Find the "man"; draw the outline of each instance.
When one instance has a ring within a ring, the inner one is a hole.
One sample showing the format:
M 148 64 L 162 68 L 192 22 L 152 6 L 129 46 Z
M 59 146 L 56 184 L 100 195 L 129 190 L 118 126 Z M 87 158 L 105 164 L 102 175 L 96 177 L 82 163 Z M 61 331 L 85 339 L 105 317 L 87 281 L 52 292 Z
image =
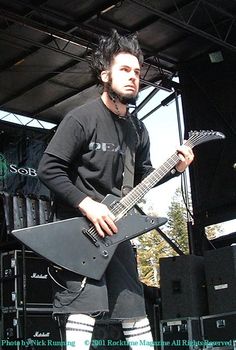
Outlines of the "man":
M 137 184 L 153 170 L 150 159 L 149 150 L 149 139 L 147 131 L 143 123 L 128 113 L 127 104 L 136 100 L 139 91 L 140 67 L 144 61 L 136 36 L 121 36 L 114 30 L 111 36 L 100 40 L 97 50 L 93 54 L 91 65 L 98 81 L 103 87 L 101 98 L 73 110 L 64 118 L 46 150 L 39 167 L 38 173 L 40 178 L 52 191 L 55 195 L 56 215 L 59 220 L 79 215 L 83 215 L 92 222 L 100 236 L 118 234 L 114 216 L 106 205 L 101 202 L 106 194 L 112 193 L 116 194 L 122 187 L 126 147 L 130 138 L 134 140 L 135 152 L 134 185 Z M 142 349 L 143 340 L 151 345 L 152 340 L 149 323 L 146 317 L 142 287 L 138 279 L 136 263 L 130 242 L 126 241 L 118 246 L 114 255 L 102 279 L 97 281 L 65 271 L 56 270 L 57 280 L 61 282 L 55 294 L 54 307 L 54 313 L 68 316 L 66 327 L 67 341 L 75 341 L 76 349 L 89 349 L 95 318 L 106 313 L 113 319 L 121 320 L 124 334 L 132 349 Z M 164 178 L 166 180 L 184 171 L 193 159 L 192 150 L 182 145 L 178 150 L 180 160 L 175 169 Z M 61 242 L 55 242 L 55 246 Z

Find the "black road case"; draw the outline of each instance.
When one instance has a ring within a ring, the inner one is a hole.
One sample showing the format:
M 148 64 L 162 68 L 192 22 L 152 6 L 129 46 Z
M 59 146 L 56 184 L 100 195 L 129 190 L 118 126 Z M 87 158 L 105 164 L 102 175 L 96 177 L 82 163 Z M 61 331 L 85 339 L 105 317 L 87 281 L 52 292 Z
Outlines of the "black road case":
M 202 331 L 205 341 L 212 343 L 212 347 L 222 347 L 224 350 L 227 346 L 228 349 L 236 349 L 236 312 L 230 312 L 232 313 L 227 313 L 214 315 L 206 316 L 201 317 L 201 325 Z
M 160 322 L 161 340 L 161 350 L 171 350 L 176 349 L 180 350 L 195 349 L 202 349 L 202 338 L 200 320 L 199 318 L 188 318 L 167 320 L 163 320 Z

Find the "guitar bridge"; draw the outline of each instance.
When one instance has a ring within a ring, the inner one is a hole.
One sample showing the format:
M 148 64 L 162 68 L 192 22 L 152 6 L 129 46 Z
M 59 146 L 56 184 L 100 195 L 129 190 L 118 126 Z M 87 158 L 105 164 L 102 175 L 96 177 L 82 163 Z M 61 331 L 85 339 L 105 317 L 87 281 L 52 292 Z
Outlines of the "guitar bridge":
M 106 247 L 109 247 L 112 243 L 112 241 L 109 237 L 105 236 L 103 239 L 103 242 Z

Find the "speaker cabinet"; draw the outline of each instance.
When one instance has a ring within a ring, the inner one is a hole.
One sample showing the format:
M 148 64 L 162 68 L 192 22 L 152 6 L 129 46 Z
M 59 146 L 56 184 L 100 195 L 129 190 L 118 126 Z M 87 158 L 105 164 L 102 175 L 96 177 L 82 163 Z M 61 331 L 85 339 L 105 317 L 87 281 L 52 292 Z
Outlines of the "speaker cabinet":
M 184 256 L 179 256 L 164 258 L 160 258 L 160 279 L 161 289 L 162 311 L 162 319 L 173 319 L 187 317 L 198 317 L 207 314 L 208 309 L 207 306 L 207 300 L 205 283 L 204 262 L 204 258 L 199 256 L 191 255 L 182 255 Z
M 236 291 L 236 246 L 231 246 L 205 252 L 205 264 L 207 287 L 208 298 L 209 308 L 209 312 L 211 315 L 224 313 L 236 311 L 236 297 L 235 299 Z
M 47 272 L 48 262 L 31 252 L 27 251 L 25 254 L 25 262 L 26 302 L 26 308 L 52 308 L 52 292 L 51 281 Z M 18 250 L 14 250 L 6 253 L 2 253 L 1 258 L 1 308 L 21 308 L 23 305 L 23 260 L 22 251 Z
M 2 312 L 2 331 L 0 344 L 2 345 L 2 349 L 7 350 L 19 350 L 28 348 L 31 349 L 48 349 L 52 348 L 56 350 L 62 350 L 61 344 L 63 344 L 63 339 L 61 339 L 59 327 L 56 322 L 52 318 L 52 313 L 44 313 L 27 311 L 24 326 L 24 318 L 22 310 L 12 310 L 9 312 Z

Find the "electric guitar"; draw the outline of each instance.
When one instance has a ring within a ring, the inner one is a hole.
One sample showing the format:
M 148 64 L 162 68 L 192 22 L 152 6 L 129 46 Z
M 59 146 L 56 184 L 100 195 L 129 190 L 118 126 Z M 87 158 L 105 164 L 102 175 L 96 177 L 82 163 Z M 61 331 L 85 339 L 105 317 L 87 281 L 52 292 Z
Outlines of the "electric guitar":
M 32 250 L 46 259 L 63 268 L 78 274 L 99 280 L 104 273 L 119 243 L 131 239 L 162 225 L 167 221 L 166 218 L 156 218 L 142 215 L 136 211 L 135 206 L 151 188 L 155 186 L 165 175 L 175 167 L 179 160 L 177 152 L 165 161 L 162 165 L 151 173 L 140 183 L 121 199 L 113 195 L 106 196 L 102 203 L 106 204 L 114 215 L 116 224 L 119 232 L 111 236 L 100 237 L 95 228 L 85 217 L 78 217 L 36 226 L 11 231 L 14 237 L 15 237 Z M 191 148 L 205 142 L 218 139 L 222 139 L 226 136 L 220 132 L 210 131 L 195 131 L 189 133 L 189 139 L 184 143 Z

